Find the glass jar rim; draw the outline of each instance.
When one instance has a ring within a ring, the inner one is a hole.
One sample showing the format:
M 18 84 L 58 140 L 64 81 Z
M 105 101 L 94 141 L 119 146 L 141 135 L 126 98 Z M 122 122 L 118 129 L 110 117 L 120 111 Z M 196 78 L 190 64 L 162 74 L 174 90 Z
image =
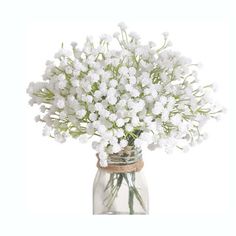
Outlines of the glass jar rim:
M 140 160 L 142 160 L 142 152 L 141 148 L 137 148 L 133 146 L 128 146 L 121 151 L 115 154 L 109 154 L 108 157 L 107 162 L 108 160 L 108 164 L 113 165 L 129 165 L 134 163 Z

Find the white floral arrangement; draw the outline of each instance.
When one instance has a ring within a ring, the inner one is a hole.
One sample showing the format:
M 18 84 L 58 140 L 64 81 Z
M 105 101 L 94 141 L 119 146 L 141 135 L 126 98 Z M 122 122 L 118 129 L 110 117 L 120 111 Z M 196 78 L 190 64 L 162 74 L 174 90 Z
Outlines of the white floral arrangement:
M 107 166 L 107 159 L 109 154 L 118 153 L 127 146 L 141 147 L 145 142 L 152 151 L 159 146 L 169 153 L 175 148 L 185 151 L 191 146 L 202 141 L 207 136 L 202 131 L 202 126 L 211 118 L 218 119 L 219 115 L 224 109 L 213 103 L 209 97 L 210 91 L 214 90 L 214 84 L 201 85 L 198 79 L 197 70 L 199 65 L 192 63 L 190 59 L 170 49 L 171 45 L 167 33 L 163 33 L 163 45 L 158 49 L 153 41 L 142 45 L 139 35 L 133 32 L 127 33 L 127 26 L 123 23 L 119 24 L 120 32 L 113 33 L 113 37 L 105 34 L 100 37 L 99 43 L 95 44 L 92 38 L 88 37 L 82 49 L 78 48 L 75 42 L 71 43 L 71 50 L 66 50 L 63 45 L 55 55 L 55 61 L 46 61 L 46 68 L 42 82 L 31 82 L 27 90 L 28 94 L 31 96 L 30 105 L 36 104 L 40 105 L 41 115 L 36 116 L 35 120 L 45 123 L 42 135 L 51 137 L 62 143 L 70 136 L 78 139 L 83 143 L 92 137 L 99 137 L 92 142 L 92 146 L 98 153 L 101 167 Z M 118 41 L 119 49 L 111 47 L 112 41 Z

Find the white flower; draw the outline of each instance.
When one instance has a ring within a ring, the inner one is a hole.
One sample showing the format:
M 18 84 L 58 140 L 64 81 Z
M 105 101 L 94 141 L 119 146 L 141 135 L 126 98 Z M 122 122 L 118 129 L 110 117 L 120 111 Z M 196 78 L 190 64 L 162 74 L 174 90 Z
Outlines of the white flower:
M 79 80 L 75 78 L 73 79 L 71 79 L 71 83 L 73 87 L 79 87 Z
M 171 119 L 170 119 L 173 124 L 177 126 L 181 123 L 182 119 L 181 115 L 179 114 L 177 114 L 173 116 L 172 115 Z
M 60 109 L 63 109 L 65 106 L 65 102 L 64 98 L 58 98 L 56 102 L 56 106 Z
M 161 73 L 160 78 L 161 80 L 165 82 L 168 78 L 166 74 L 165 73 Z
M 81 142 L 87 141 L 89 137 L 98 137 L 97 141 L 92 143 L 93 148 L 97 151 L 100 161 L 100 165 L 104 167 L 108 165 L 107 159 L 110 154 L 119 152 L 131 142 L 137 147 L 141 147 L 145 143 L 151 151 L 160 146 L 170 153 L 176 148 L 186 151 L 189 147 L 205 139 L 206 135 L 202 130 L 204 124 L 211 118 L 218 119 L 224 111 L 223 107 L 216 106 L 210 97 L 214 85 L 210 84 L 205 86 L 201 85 L 195 65 L 191 60 L 168 48 L 171 44 L 167 33 L 163 33 L 165 45 L 158 47 L 151 40 L 146 44 L 142 43 L 137 33 L 126 32 L 127 26 L 123 23 L 119 23 L 121 32 L 113 35 L 118 41 L 120 48 L 115 48 L 109 43 L 112 39 L 109 35 L 103 34 L 97 44 L 92 38 L 88 37 L 81 50 L 77 48 L 77 43 L 72 42 L 70 51 L 63 46 L 55 55 L 56 60 L 47 62 L 42 78 L 43 82 L 31 82 L 26 90 L 30 97 L 29 105 L 39 105 L 41 114 L 35 117 L 36 122 L 44 122 L 43 135 L 53 137 L 60 142 L 65 142 L 66 138 L 70 136 L 74 138 L 78 137 Z
M 95 105 L 95 109 L 96 111 L 100 111 L 104 109 L 103 105 L 101 104 L 103 103 L 96 103 Z
M 95 130 L 92 123 L 89 123 L 86 128 L 86 133 L 91 136 L 92 135 L 95 133 Z
M 86 72 L 87 68 L 87 65 L 83 64 L 80 62 L 76 60 L 74 63 L 74 65 L 75 69 L 79 71 Z
M 132 89 L 130 92 L 131 96 L 136 98 L 137 97 L 141 96 L 140 95 L 140 92 L 136 89 Z
M 143 100 L 139 100 L 138 103 L 135 104 L 135 110 L 138 112 L 143 110 L 145 106 L 145 102 Z
M 115 121 L 117 120 L 117 115 L 115 114 L 111 114 L 109 117 L 110 120 L 114 122 Z
M 102 110 L 98 110 L 100 111 L 98 112 L 101 117 L 108 118 L 110 116 L 110 112 L 109 111 L 105 109 L 100 109 Z
M 152 41 L 149 41 L 148 44 L 150 48 L 152 48 L 156 47 L 156 43 Z
M 110 35 L 104 34 L 100 36 L 100 40 L 104 41 L 108 43 L 110 43 L 112 39 L 112 37 Z
M 137 41 L 138 39 L 139 41 L 140 37 L 136 32 L 130 32 L 129 35 L 130 37 Z
M 135 85 L 137 81 L 135 76 L 130 76 L 129 79 L 129 81 L 131 85 Z
M 92 147 L 95 151 L 99 145 L 99 142 L 95 141 L 93 141 L 92 143 Z
M 142 86 L 146 86 L 150 84 L 151 82 L 151 81 L 148 77 L 144 77 L 144 79 L 143 77 L 141 81 L 142 85 Z
M 86 110 L 85 109 L 81 109 L 77 111 L 76 110 L 76 114 L 79 119 L 82 119 L 86 114 Z
M 43 129 L 43 136 L 50 136 L 51 135 L 51 131 L 52 131 L 51 127 L 50 127 L 46 125 L 45 125 Z
M 117 25 L 119 26 L 122 31 L 123 29 L 123 31 L 127 29 L 127 27 L 125 23 L 123 22 L 121 22 Z
M 87 95 L 86 98 L 87 103 L 92 103 L 93 99 L 94 98 L 90 95 Z
M 101 134 L 105 133 L 107 129 L 105 125 L 99 125 L 99 127 L 97 127 L 97 131 Z
M 117 98 L 114 96 L 111 96 L 107 97 L 107 100 L 109 104 L 114 105 L 117 103 Z
M 65 119 L 67 115 L 65 111 L 61 111 L 59 117 L 59 118 L 63 120 L 64 119 Z
M 127 102 L 126 100 L 122 99 L 118 102 L 118 106 L 121 107 L 125 107 Z
M 99 87 L 100 91 L 101 91 L 102 95 L 106 95 L 107 91 L 107 87 L 106 83 L 102 82 Z
M 117 129 L 115 132 L 116 137 L 119 138 L 123 137 L 124 136 L 124 132 L 123 129 Z
M 162 104 L 163 103 L 157 102 L 156 102 L 152 110 L 152 112 L 154 115 L 158 115 L 161 114 L 164 108 Z
M 120 146 L 123 148 L 127 146 L 128 145 L 128 141 L 123 139 L 120 141 Z
M 125 66 L 123 66 L 119 68 L 119 73 L 122 75 L 127 75 L 129 71 L 127 67 Z
M 66 79 L 64 74 L 60 74 L 58 77 L 58 86 L 60 89 L 64 89 L 66 87 L 67 83 Z
M 72 55 L 71 51 L 67 50 L 63 48 L 61 48 L 55 55 L 54 57 L 60 59 L 58 58 L 65 57 L 70 57 Z
M 43 114 L 46 110 L 46 106 L 45 105 L 41 105 L 40 108 L 40 109 Z
M 130 124 L 126 124 L 125 129 L 127 130 L 125 131 L 131 132 L 133 130 L 133 126 Z
M 161 118 L 163 122 L 167 122 L 169 119 L 169 110 L 165 109 L 162 111 L 162 114 Z
M 189 146 L 184 146 L 183 148 L 183 152 L 185 152 L 185 153 L 189 151 Z
M 98 99 L 99 99 L 103 96 L 102 95 L 101 91 L 97 90 L 96 90 L 94 94 L 94 97 Z
M 120 33 L 119 32 L 115 32 L 113 35 L 113 37 L 118 39 L 120 35 Z
M 101 161 L 102 159 L 103 161 L 107 160 L 108 155 L 107 154 L 103 148 L 103 145 L 101 145 L 102 143 L 99 145 L 101 149 L 99 153 L 99 157 Z
M 79 142 L 82 143 L 86 143 L 88 140 L 88 135 L 87 134 L 83 134 L 79 136 Z
M 65 69 L 66 74 L 72 74 L 72 67 L 71 66 L 67 66 Z
M 77 42 L 73 42 L 75 41 L 71 42 L 71 45 L 74 49 L 77 45 Z
M 148 143 L 149 144 L 151 144 L 153 141 L 153 135 L 149 132 L 144 132 L 140 135 L 140 139 Z
M 167 32 L 163 32 L 163 35 L 165 39 L 169 36 L 169 33 Z
M 121 145 L 120 145 L 117 143 L 113 145 L 112 148 L 113 153 L 119 153 L 117 152 L 121 151 L 122 147 L 121 149 Z
M 98 74 L 94 73 L 93 72 L 90 76 L 92 83 L 94 83 L 98 82 L 100 78 Z
M 55 139 L 56 141 L 60 143 L 64 143 L 66 141 L 65 137 L 66 136 L 60 133 L 56 132 L 54 133 Z
M 134 76 L 136 73 L 136 69 L 134 67 L 130 67 L 128 70 L 130 71 L 128 72 L 130 76 Z
M 133 86 L 131 84 L 127 84 L 126 83 L 125 88 L 128 92 L 131 92 L 133 90 Z
M 118 84 L 117 80 L 113 79 L 110 81 L 110 86 L 112 87 L 116 87 Z
M 171 154 L 173 151 L 173 147 L 169 146 L 168 145 L 165 149 L 165 151 L 167 154 Z
M 158 145 L 153 143 L 151 143 L 148 145 L 148 149 L 152 151 L 156 150 L 157 147 L 158 149 Z
M 205 141 L 208 137 L 208 134 L 207 133 L 203 133 L 202 136 L 202 137 Z
M 170 47 L 174 44 L 170 41 L 168 41 L 166 45 L 166 47 Z
M 141 139 L 137 138 L 136 140 L 135 138 L 134 145 L 137 147 L 141 147 L 141 146 L 143 142 Z
M 109 141 L 110 144 L 113 145 L 118 144 L 118 138 L 113 136 L 112 136 Z
M 108 165 L 108 163 L 106 159 L 101 159 L 101 154 L 99 154 L 100 161 L 99 162 L 100 166 L 103 167 L 107 167 Z
M 102 132 L 102 138 L 106 140 L 111 140 L 111 139 L 113 136 L 113 132 L 109 130 L 107 132 L 106 130 L 103 134 Z
M 31 98 L 33 99 L 30 99 L 29 104 L 31 106 L 33 106 L 35 103 L 35 98 Z
M 117 118 L 116 125 L 119 127 L 121 127 L 125 124 L 124 119 L 120 118 L 118 120 Z
M 216 83 L 213 83 L 211 86 L 214 92 L 216 92 L 218 87 Z
M 137 116 L 133 116 L 131 120 L 132 125 L 134 126 L 138 126 L 140 123 L 140 121 L 138 117 Z
M 38 122 L 41 120 L 40 115 L 36 115 L 38 116 L 35 116 L 35 121 Z
M 167 97 L 163 96 L 161 96 L 160 98 L 160 102 L 163 106 L 164 105 L 167 103 Z
M 98 120 L 97 119 L 97 114 L 96 113 L 92 113 L 89 115 L 89 119 L 92 121 Z

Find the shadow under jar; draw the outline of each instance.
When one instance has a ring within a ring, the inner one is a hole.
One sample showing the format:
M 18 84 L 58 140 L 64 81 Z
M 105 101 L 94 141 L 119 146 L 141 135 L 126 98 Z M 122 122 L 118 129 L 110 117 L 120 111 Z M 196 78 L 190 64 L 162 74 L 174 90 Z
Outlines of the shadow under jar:
M 94 181 L 93 188 L 93 214 L 106 214 L 115 215 L 119 214 L 142 215 L 148 214 L 149 209 L 149 205 L 148 188 L 144 177 L 142 168 L 143 168 L 142 152 L 141 149 L 134 148 L 133 146 L 128 146 L 118 153 L 109 155 L 108 160 L 108 167 L 101 167 L 98 162 L 97 166 L 98 168 L 96 176 Z

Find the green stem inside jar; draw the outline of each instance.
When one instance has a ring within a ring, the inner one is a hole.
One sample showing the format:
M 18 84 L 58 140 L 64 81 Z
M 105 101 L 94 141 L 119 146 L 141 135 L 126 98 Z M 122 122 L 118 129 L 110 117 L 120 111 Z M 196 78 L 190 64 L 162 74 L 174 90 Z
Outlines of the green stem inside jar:
M 134 199 L 136 198 L 143 209 L 146 210 L 145 205 L 141 196 L 135 184 L 135 178 L 136 172 L 129 172 L 127 173 L 111 173 L 110 176 L 109 180 L 105 188 L 106 193 L 107 191 L 107 196 L 104 200 L 104 203 L 106 207 L 110 210 L 115 200 L 118 195 L 120 188 L 123 182 L 124 181 L 125 181 L 128 187 L 128 193 L 129 195 L 128 200 L 129 210 L 129 214 L 135 214 L 134 207 Z

